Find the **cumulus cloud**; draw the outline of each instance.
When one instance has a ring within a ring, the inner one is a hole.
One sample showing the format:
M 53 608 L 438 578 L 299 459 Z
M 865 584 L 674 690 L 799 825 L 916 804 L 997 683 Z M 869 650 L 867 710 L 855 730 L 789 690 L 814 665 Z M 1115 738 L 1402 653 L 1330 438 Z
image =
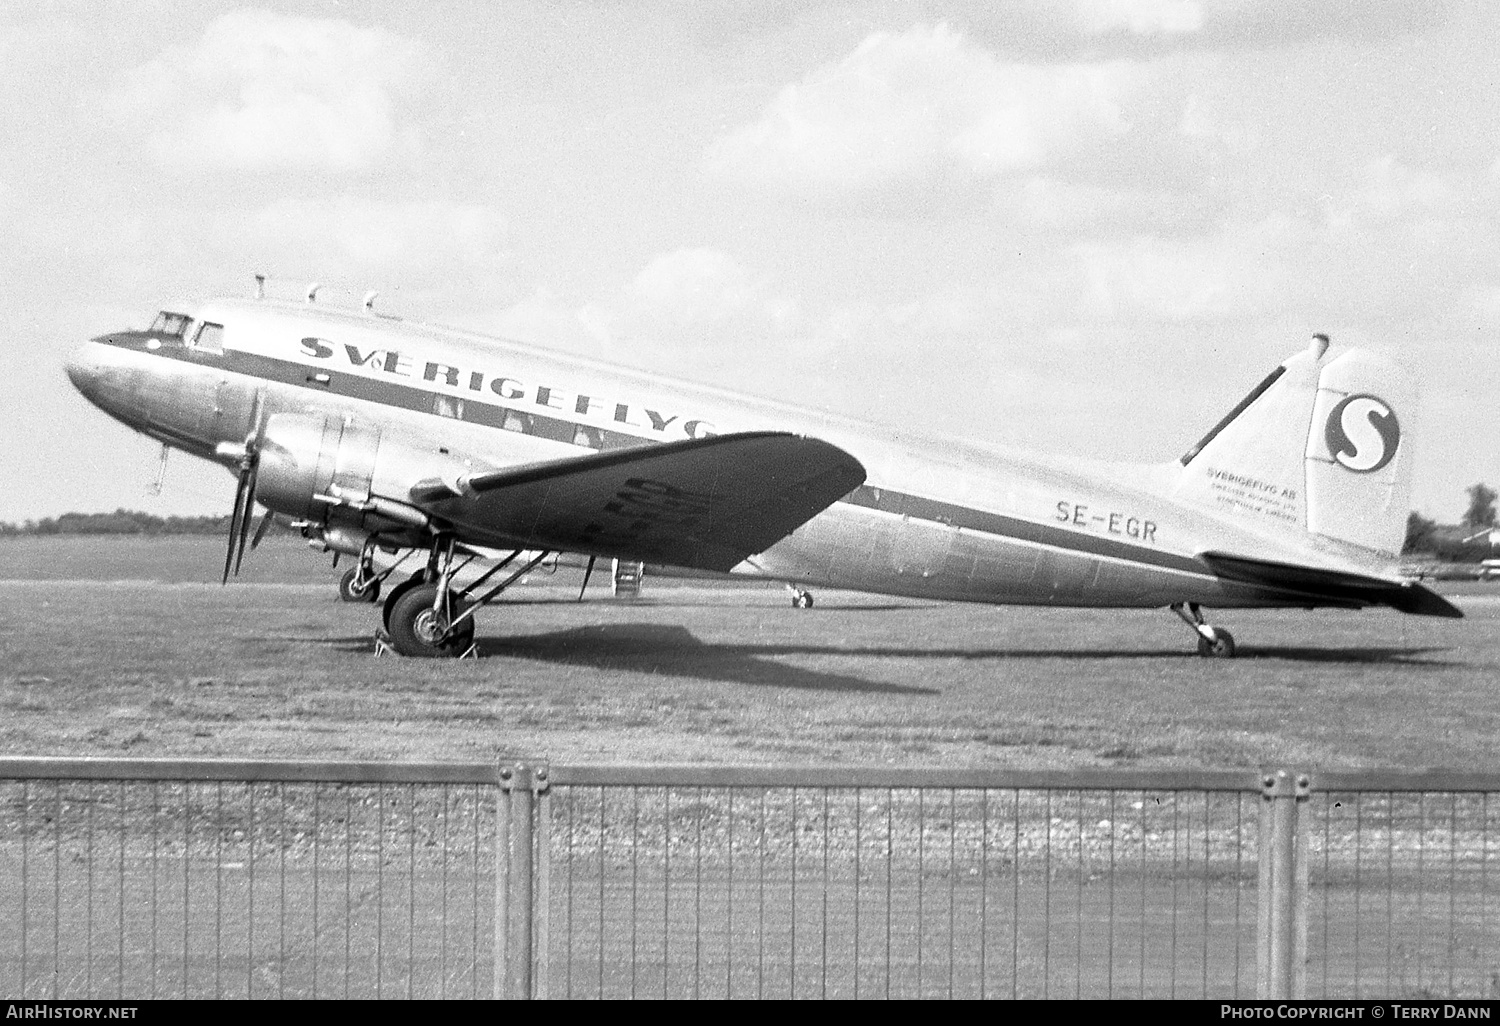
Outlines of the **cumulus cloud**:
M 1110 187 L 1040 175 L 1017 181 L 1006 181 L 996 186 L 992 206 L 1005 222 L 1017 226 L 1066 232 L 1075 232 L 1105 224 L 1119 231 L 1167 231 L 1201 223 L 1209 208 L 1202 197 L 1192 193 L 1145 189 Z
M 303 259 L 349 261 L 365 268 L 426 268 L 448 264 L 473 267 L 491 264 L 505 255 L 505 222 L 491 207 L 445 201 L 388 202 L 343 195 L 327 200 L 284 199 L 257 210 L 250 216 L 247 229 L 264 244 L 274 245 L 280 253 L 303 254 Z
M 1129 63 L 1038 65 L 1003 62 L 941 23 L 934 27 L 919 26 L 901 34 L 878 33 L 869 37 L 848 57 L 784 88 L 759 119 L 715 140 L 705 158 L 713 173 L 817 193 L 871 193 L 895 187 L 983 181 L 1003 174 L 1040 168 L 1118 138 L 1131 130 L 1125 105 L 1142 80 L 1138 69 Z
M 799 314 L 796 303 L 777 292 L 769 281 L 747 270 L 731 256 L 713 248 L 685 248 L 655 256 L 613 300 L 593 308 L 590 316 L 613 337 L 636 337 L 674 344 L 702 343 L 729 338 L 738 340 L 784 334 L 798 323 Z
M 1272 314 L 1285 308 L 1295 294 L 1298 277 L 1291 259 L 1308 238 L 1308 226 L 1294 219 L 1273 216 L 1253 223 L 1228 225 L 1214 234 L 1184 239 L 1167 239 L 1145 236 L 1118 242 L 1084 242 L 1068 247 L 1073 275 L 1079 286 L 1075 309 L 1078 316 L 1122 321 L 1149 320 L 1175 322 Z
M 1033 0 L 1016 8 L 988 3 L 993 15 L 981 9 L 971 12 L 974 20 L 998 30 L 1009 21 L 1047 28 L 1053 46 L 1070 35 L 1093 46 L 1114 43 L 1123 51 L 1160 50 L 1173 47 L 1258 48 L 1317 38 L 1377 38 L 1427 28 L 1443 20 L 1446 4 L 1429 0 L 1366 0 L 1354 5 L 1345 0 L 1300 0 L 1290 4 L 1280 0 Z
M 586 352 L 600 348 L 607 340 L 607 327 L 599 322 L 596 315 L 589 309 L 570 302 L 563 296 L 544 286 L 538 286 L 528 295 L 506 307 L 480 315 L 475 324 L 485 331 L 516 340 L 550 346 L 560 346 Z
M 169 47 L 156 59 L 125 74 L 123 83 L 108 96 L 108 104 L 120 121 L 147 132 L 152 155 L 167 169 L 235 167 L 322 169 L 347 172 L 368 169 L 393 152 L 416 147 L 419 139 L 406 106 L 428 83 L 430 61 L 419 44 L 380 28 L 363 28 L 342 20 L 300 17 L 259 10 L 237 10 L 216 19 L 193 45 Z
M 1409 167 L 1388 154 L 1366 166 L 1362 182 L 1345 194 L 1328 202 L 1326 213 L 1331 224 L 1345 226 L 1358 222 L 1391 222 L 1405 217 L 1438 214 L 1455 211 L 1465 206 L 1466 201 L 1460 190 L 1445 176 L 1428 170 Z
M 1138 35 L 1171 35 L 1195 32 L 1203 28 L 1205 17 L 1202 0 L 1075 0 L 1074 13 L 1079 27 L 1087 33 L 1096 34 L 1125 31 Z
M 1123 239 L 1094 239 L 1065 247 L 1072 266 L 1061 278 L 1077 285 L 1077 314 L 1095 320 L 1179 322 L 1288 315 L 1313 318 L 1440 317 L 1449 309 L 1472 305 L 1472 283 L 1494 280 L 1496 224 L 1494 198 L 1464 176 L 1414 168 L 1388 156 L 1371 163 L 1343 189 L 1331 191 L 1300 210 L 1230 216 L 1211 231 L 1171 238 L 1149 233 Z

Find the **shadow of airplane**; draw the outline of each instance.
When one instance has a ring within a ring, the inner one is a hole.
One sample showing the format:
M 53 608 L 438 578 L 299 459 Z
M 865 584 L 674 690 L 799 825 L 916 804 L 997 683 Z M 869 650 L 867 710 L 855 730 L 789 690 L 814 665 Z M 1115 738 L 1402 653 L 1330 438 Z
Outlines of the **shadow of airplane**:
M 607 670 L 642 672 L 765 686 L 778 686 L 820 690 L 899 694 L 939 694 L 941 689 L 876 682 L 859 676 L 810 670 L 774 661 L 789 656 L 817 656 L 862 659 L 1013 661 L 1197 660 L 1201 657 L 1190 649 L 1066 649 L 978 648 L 785 644 L 705 643 L 682 625 L 627 623 L 583 626 L 543 634 L 481 637 L 476 642 L 477 654 L 484 658 L 506 657 Z M 1246 645 L 1238 650 L 1236 661 L 1283 661 L 1334 664 L 1388 664 L 1436 670 L 1464 664 L 1425 656 L 1446 650 L 1438 647 L 1388 647 L 1352 646 L 1325 648 Z M 326 645 L 354 654 L 372 651 L 371 635 L 336 637 L 285 637 L 273 640 Z
M 698 678 L 754 685 L 851 692 L 937 695 L 940 689 L 875 682 L 853 675 L 822 672 L 770 661 L 774 656 L 803 654 L 795 647 L 705 644 L 683 626 L 642 623 L 582 626 L 538 635 L 479 638 L 476 643 L 480 657 L 512 657 L 577 666 Z M 827 654 L 840 654 L 843 650 L 829 649 Z
M 1386 663 L 1433 669 L 1463 666 L 1463 662 L 1454 660 L 1421 658 L 1429 654 L 1449 651 L 1443 647 L 1404 647 L 1350 646 L 1323 648 L 1299 646 L 1242 646 L 1237 651 L 1235 659 L 1258 660 L 1281 660 L 1318 663 Z
M 700 599 L 651 596 L 628 600 L 589 597 L 581 601 L 574 597 L 541 596 L 503 597 L 493 603 L 493 607 L 520 606 L 596 605 L 614 608 L 637 606 L 655 609 L 702 609 L 711 607 Z M 864 602 L 819 598 L 814 615 L 835 611 L 859 613 L 909 611 L 942 608 L 941 604 L 933 602 Z M 743 603 L 722 602 L 713 604 L 712 608 L 733 608 L 781 610 L 783 603 Z M 806 615 L 804 611 L 792 611 L 794 615 Z M 789 601 L 784 605 L 791 611 Z
M 773 686 L 829 691 L 925 695 L 939 695 L 940 689 L 876 682 L 852 675 L 821 672 L 771 661 L 770 656 L 803 654 L 794 646 L 749 646 L 705 644 L 682 626 L 637 623 L 588 626 L 535 635 L 477 638 L 476 651 L 481 658 L 505 657 L 615 671 L 638 672 L 761 686 Z M 372 635 L 264 638 L 258 640 L 322 645 L 353 654 L 367 654 L 373 651 Z M 826 654 L 844 654 L 844 649 L 828 648 Z
M 997 660 L 1074 661 L 1181 659 L 1201 659 L 1192 649 L 1058 649 L 871 647 L 802 645 L 728 645 L 718 647 L 754 655 L 825 655 L 877 658 L 948 659 L 971 661 Z M 1447 651 L 1439 647 L 1413 647 L 1403 648 L 1362 646 L 1327 648 L 1262 646 L 1238 648 L 1235 660 L 1279 660 L 1336 663 L 1387 663 L 1433 668 L 1461 666 L 1461 662 L 1418 658 L 1428 653 Z

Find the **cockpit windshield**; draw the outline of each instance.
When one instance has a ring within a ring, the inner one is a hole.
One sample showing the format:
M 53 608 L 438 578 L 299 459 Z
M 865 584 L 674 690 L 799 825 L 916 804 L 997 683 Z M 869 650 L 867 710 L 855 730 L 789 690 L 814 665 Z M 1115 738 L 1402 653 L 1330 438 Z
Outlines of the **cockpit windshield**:
M 150 329 L 151 333 L 170 337 L 183 338 L 192 319 L 189 315 L 166 311 L 162 311 L 157 316 Z

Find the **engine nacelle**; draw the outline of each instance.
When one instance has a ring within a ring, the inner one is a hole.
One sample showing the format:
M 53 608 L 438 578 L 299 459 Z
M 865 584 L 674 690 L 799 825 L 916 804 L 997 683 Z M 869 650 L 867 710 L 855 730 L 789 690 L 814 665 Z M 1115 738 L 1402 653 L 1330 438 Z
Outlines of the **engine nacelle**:
M 464 461 L 440 450 L 436 444 L 405 437 L 347 418 L 315 413 L 281 413 L 268 417 L 259 444 L 256 497 L 261 504 L 292 517 L 326 524 L 332 521 L 374 532 L 394 528 L 426 528 L 427 516 L 408 502 L 411 485 L 438 475 L 456 477 L 473 468 Z
M 352 556 L 362 556 L 372 537 L 371 532 L 363 528 L 342 526 L 329 526 L 327 527 L 308 527 L 303 529 L 304 536 L 308 538 L 309 544 L 315 548 L 325 552 L 330 551 Z

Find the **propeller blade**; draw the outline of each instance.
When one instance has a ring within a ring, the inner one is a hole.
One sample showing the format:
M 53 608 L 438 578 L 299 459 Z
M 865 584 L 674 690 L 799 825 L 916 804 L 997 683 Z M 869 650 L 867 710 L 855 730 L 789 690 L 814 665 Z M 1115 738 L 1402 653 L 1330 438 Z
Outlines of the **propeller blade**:
M 234 502 L 229 529 L 228 545 L 221 584 L 226 584 L 231 570 L 237 567 L 237 542 L 243 546 L 243 523 L 247 516 L 249 508 L 247 501 L 253 483 L 252 479 L 251 466 L 247 463 L 243 465 L 238 478 Z
M 229 531 L 228 546 L 221 583 L 226 585 L 231 572 L 238 576 L 246 546 L 255 502 L 255 491 L 260 441 L 264 428 L 264 390 L 257 390 L 252 398 L 236 490 Z M 257 545 L 269 519 L 269 514 L 256 535 Z
M 264 389 L 257 389 L 252 398 L 245 443 L 247 451 L 258 451 L 259 442 L 264 426 Z
M 588 584 L 596 562 L 596 556 L 591 555 L 588 561 L 584 578 L 577 601 L 582 601 Z
M 235 545 L 234 575 L 238 576 L 244 552 L 246 548 L 255 501 L 255 491 L 258 462 L 253 452 L 248 459 L 248 465 L 242 473 L 242 478 L 245 482 L 243 507 L 239 512 L 239 530 Z
M 254 534 L 250 543 L 251 550 L 257 549 L 266 534 L 273 520 L 274 514 L 271 510 L 267 510 L 261 520 Z

